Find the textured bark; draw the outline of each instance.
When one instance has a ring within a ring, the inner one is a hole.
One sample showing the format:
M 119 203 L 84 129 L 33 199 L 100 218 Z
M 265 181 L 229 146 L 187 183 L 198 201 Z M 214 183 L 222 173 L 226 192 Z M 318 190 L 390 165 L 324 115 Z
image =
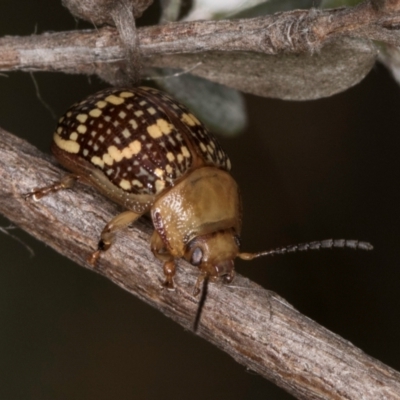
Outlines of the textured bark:
M 325 42 L 345 35 L 367 39 L 379 40 L 396 45 L 400 45 L 400 11 L 390 14 L 374 11 L 370 5 L 363 2 L 362 6 L 347 9 L 321 11 L 313 10 L 309 11 L 302 10 L 276 14 L 251 19 L 233 20 L 183 22 L 147 27 L 139 29 L 140 50 L 144 58 L 163 55 L 199 53 L 213 51 L 236 52 L 244 51 L 273 55 L 284 53 L 297 53 L 318 51 Z M 5 37 L 0 40 L 0 71 L 19 70 L 38 70 L 82 72 L 79 68 L 100 62 L 114 62 L 124 59 L 123 47 L 115 28 L 106 27 L 102 29 L 33 35 L 28 37 Z
M 347 341 L 332 333 L 300 313 L 274 293 L 265 290 L 241 276 L 236 276 L 235 288 L 211 283 L 196 333 L 225 351 L 240 363 L 275 383 L 301 399 L 400 399 L 400 374 L 387 366 L 367 355 Z M 117 207 L 88 187 L 78 184 L 75 189 L 63 191 L 36 202 L 24 199 L 23 194 L 61 178 L 64 172 L 57 167 L 50 157 L 42 154 L 28 143 L 0 130 L 0 211 L 13 222 L 47 244 L 84 267 L 91 268 L 86 262 L 86 258 L 95 248 L 101 229 L 109 219 L 119 211 Z M 131 228 L 119 236 L 116 243 L 100 260 L 97 271 L 118 285 L 155 307 L 187 329 L 191 330 L 200 299 L 192 296 L 193 285 L 196 279 L 196 269 L 183 262 L 179 262 L 176 281 L 177 289 L 174 293 L 160 290 L 160 284 L 163 278 L 161 265 L 150 252 L 148 239 L 152 229 L 149 221 L 142 219 Z
M 131 26 L 133 22 L 122 12 L 113 17 L 118 29 L 107 27 L 102 29 L 34 35 L 27 37 L 5 37 L 0 40 L 0 71 L 61 71 L 69 73 L 96 74 L 113 85 L 120 85 L 130 81 L 137 81 L 142 66 L 180 69 L 224 85 L 246 92 L 268 97 L 297 100 L 315 99 L 332 95 L 353 86 L 365 77 L 375 63 L 377 51 L 371 40 L 378 40 L 389 45 L 400 46 L 400 9 L 398 0 L 367 1 L 356 7 L 330 10 L 298 10 L 250 19 L 179 22 L 137 29 L 137 35 Z
M 106 23 L 111 25 L 115 25 L 114 23 L 113 12 L 122 4 L 125 9 L 125 13 L 129 14 L 132 12 L 135 18 L 139 18 L 143 13 L 151 4 L 154 0 L 62 0 L 62 4 L 69 9 L 69 10 L 75 17 L 83 19 L 98 25 Z
M 297 100 L 313 99 L 329 96 L 349 88 L 363 79 L 375 63 L 377 50 L 371 40 L 376 40 L 400 47 L 400 14 L 398 1 L 367 1 L 356 7 L 330 10 L 298 10 L 250 19 L 180 22 L 142 28 L 137 31 L 138 46 L 143 67 L 156 67 L 180 69 L 242 91 L 263 96 Z M 135 80 L 141 65 L 133 56 L 136 42 L 127 46 L 133 35 L 122 35 L 114 28 L 106 27 L 101 29 L 47 34 L 24 37 L 5 37 L 0 40 L 0 71 L 61 71 L 69 73 L 96 74 L 113 85 L 121 84 L 127 75 Z M 129 32 L 127 19 L 119 27 L 120 32 Z
M 275 14 L 251 19 L 212 21 L 197 21 L 173 23 L 139 29 L 140 51 L 145 58 L 162 55 L 196 53 L 214 51 L 234 52 L 243 51 L 274 55 L 282 53 L 297 53 L 318 51 L 324 43 L 345 35 L 360 38 L 378 40 L 400 46 L 400 7 L 389 7 L 390 1 L 385 7 L 377 8 L 373 6 L 373 2 L 368 1 L 356 7 L 330 10 L 301 10 Z M 19 70 L 59 70 L 79 73 L 81 67 L 100 62 L 114 62 L 124 58 L 124 53 L 116 29 L 112 28 L 34 35 L 27 37 L 5 37 L 0 40 L 0 71 Z

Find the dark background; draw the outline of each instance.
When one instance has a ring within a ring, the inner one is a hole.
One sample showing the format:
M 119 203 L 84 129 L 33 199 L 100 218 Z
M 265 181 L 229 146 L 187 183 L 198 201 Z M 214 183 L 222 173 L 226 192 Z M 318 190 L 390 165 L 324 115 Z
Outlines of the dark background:
M 302 253 L 249 262 L 237 262 L 238 271 L 281 295 L 302 312 L 392 367 L 400 370 L 399 265 L 400 218 L 399 213 L 400 89 L 382 65 L 377 65 L 362 83 L 344 93 L 319 101 L 289 102 L 246 96 L 249 119 L 248 129 L 243 135 L 230 139 L 220 138 L 233 163 L 233 173 L 242 191 L 244 204 L 243 251 L 253 251 L 326 238 L 355 238 L 372 242 L 376 249 L 372 252 L 341 250 Z M 0 399 L 185 399 L 286 399 L 292 397 L 239 364 L 224 353 L 181 327 L 105 279 L 74 264 L 19 230 L 9 231 L 34 249 L 34 258 L 15 240 L 0 231 Z M 32 78 L 29 74 L 16 72 L 0 76 L 0 126 L 48 151 L 55 123 L 50 114 L 37 99 Z M 77 23 L 57 0 L 20 1 L 2 0 L 0 4 L 0 35 L 18 35 L 76 29 Z M 99 79 L 55 73 L 34 73 L 42 95 L 59 116 L 74 102 L 104 86 Z M 0 227 L 8 227 L 10 222 L 1 217 Z M 156 9 L 146 17 L 155 22 Z M 88 26 L 79 21 L 78 28 Z

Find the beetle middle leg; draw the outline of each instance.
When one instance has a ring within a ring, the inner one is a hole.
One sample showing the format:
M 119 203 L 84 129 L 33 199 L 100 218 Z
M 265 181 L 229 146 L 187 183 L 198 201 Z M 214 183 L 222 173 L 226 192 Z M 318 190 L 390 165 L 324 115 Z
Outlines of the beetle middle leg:
M 60 180 L 51 185 L 43 187 L 36 189 L 31 192 L 24 194 L 24 198 L 27 199 L 32 198 L 35 202 L 42 198 L 52 193 L 58 192 L 58 191 L 70 188 L 74 185 L 76 181 L 80 179 L 80 176 L 75 174 L 67 174 Z
M 114 241 L 116 233 L 121 230 L 125 228 L 141 216 L 141 214 L 138 214 L 132 211 L 127 211 L 120 214 L 115 217 L 109 222 L 105 226 L 101 234 L 100 240 L 98 244 L 98 249 L 88 257 L 87 261 L 92 265 L 94 265 L 100 256 L 101 252 L 108 250 Z

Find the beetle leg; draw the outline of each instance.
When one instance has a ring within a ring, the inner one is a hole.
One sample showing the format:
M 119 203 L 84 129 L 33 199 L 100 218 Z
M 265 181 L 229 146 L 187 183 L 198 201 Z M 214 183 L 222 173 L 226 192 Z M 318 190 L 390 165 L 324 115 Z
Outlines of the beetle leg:
M 98 244 L 98 249 L 88 257 L 87 261 L 94 266 L 102 251 L 108 250 L 114 241 L 116 233 L 121 230 L 125 228 L 134 221 L 142 215 L 138 214 L 132 211 L 127 211 L 118 215 L 111 220 L 104 228 L 101 234 L 100 240 Z
M 176 271 L 176 266 L 174 260 L 172 260 L 164 263 L 163 267 L 163 271 L 165 276 L 165 281 L 163 284 L 163 288 L 164 286 L 167 290 L 174 291 L 175 289 L 173 279 L 174 276 Z
M 203 283 L 205 279 L 208 279 L 208 277 L 206 273 L 201 272 L 198 277 L 195 284 L 193 291 L 193 296 L 195 296 L 195 297 L 199 294 L 201 290 L 200 287 L 202 283 Z
M 155 229 L 151 238 L 151 249 L 153 253 L 159 260 L 164 261 L 163 267 L 163 271 L 165 276 L 165 280 L 162 285 L 169 290 L 175 290 L 173 279 L 176 271 L 176 267 L 175 263 L 174 258 L 171 254 L 166 247 L 159 234 Z
M 37 201 L 43 197 L 63 189 L 71 188 L 74 184 L 81 176 L 74 174 L 69 174 L 64 176 L 61 180 L 51 185 L 44 187 L 36 189 L 31 192 L 24 194 L 25 199 L 31 198 L 35 201 Z

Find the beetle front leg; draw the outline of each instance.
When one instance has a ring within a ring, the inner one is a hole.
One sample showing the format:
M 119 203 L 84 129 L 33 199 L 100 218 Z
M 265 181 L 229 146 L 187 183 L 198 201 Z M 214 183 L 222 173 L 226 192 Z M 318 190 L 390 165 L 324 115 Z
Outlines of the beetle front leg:
M 165 276 L 165 280 L 161 286 L 166 289 L 171 291 L 175 290 L 173 279 L 175 275 L 176 271 L 175 259 L 170 253 L 166 247 L 157 231 L 154 231 L 151 240 L 151 249 L 153 253 L 159 260 L 164 261 L 163 267 L 163 271 Z
M 174 260 L 170 261 L 168 261 L 164 263 L 163 267 L 163 271 L 165 276 L 165 282 L 163 283 L 163 287 L 164 287 L 168 290 L 173 291 L 176 289 L 175 288 L 173 280 L 176 270 L 176 266 Z
M 88 257 L 87 261 L 92 265 L 95 265 L 101 253 L 102 252 L 108 250 L 114 241 L 116 233 L 121 230 L 125 228 L 130 224 L 140 217 L 141 214 L 138 214 L 132 211 L 127 211 L 118 215 L 111 220 L 104 228 L 101 234 L 100 240 L 98 244 L 98 249 Z

